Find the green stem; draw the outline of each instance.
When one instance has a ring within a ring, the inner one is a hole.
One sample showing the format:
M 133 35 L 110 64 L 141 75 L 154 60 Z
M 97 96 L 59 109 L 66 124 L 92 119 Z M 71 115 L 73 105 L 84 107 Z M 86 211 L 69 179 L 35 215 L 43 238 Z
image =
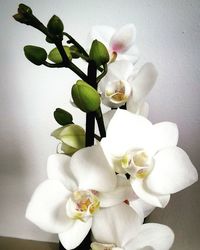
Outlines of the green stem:
M 104 69 L 102 73 L 97 77 L 96 83 L 98 84 L 103 77 L 107 74 L 107 64 L 106 64 L 102 67 L 104 67 Z
M 94 145 L 94 141 L 95 135 L 94 131 L 95 129 L 95 112 L 90 112 L 86 114 L 86 147 Z M 89 84 L 96 89 L 96 72 L 97 72 L 95 63 L 92 61 L 90 61 L 88 67 L 88 84 Z
M 79 69 L 76 65 L 71 62 L 67 56 L 67 55 L 62 45 L 62 42 L 60 41 L 56 41 L 55 44 L 58 49 L 61 56 L 63 60 L 63 62 L 65 66 L 66 67 L 70 69 L 76 74 L 83 80 L 87 82 L 88 80 L 88 78 L 86 74 Z
M 78 49 L 84 56 L 88 58 L 89 56 L 87 52 L 85 50 L 72 36 L 65 32 L 63 32 L 63 36 L 64 35 L 69 38 L 69 42 L 75 45 Z
M 106 137 L 106 132 L 104 123 L 103 118 L 102 112 L 100 107 L 99 110 L 95 113 L 95 117 L 98 125 L 99 131 L 101 138 Z

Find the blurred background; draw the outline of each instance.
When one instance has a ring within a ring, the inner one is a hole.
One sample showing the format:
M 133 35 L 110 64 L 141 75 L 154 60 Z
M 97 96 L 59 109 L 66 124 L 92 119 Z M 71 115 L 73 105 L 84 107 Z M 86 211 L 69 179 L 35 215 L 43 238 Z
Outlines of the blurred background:
M 39 32 L 30 27 L 17 23 L 11 16 L 17 12 L 19 1 L 13 0 L 6 1 L 0 0 L 0 98 L 0 236 L 5 236 L 46 241 L 57 241 L 57 236 L 45 233 L 25 219 L 24 215 L 27 204 L 34 190 L 39 183 L 46 179 L 46 162 L 49 155 L 55 152 L 57 141 L 49 135 L 58 126 L 53 118 L 53 112 L 58 106 L 74 113 L 75 123 L 84 124 L 84 114 L 72 107 L 69 102 L 71 87 L 77 77 L 67 69 L 50 69 L 43 66 L 37 67 L 24 58 L 23 47 L 29 44 L 44 47 L 49 51 L 52 47 L 45 43 L 45 37 Z M 53 14 L 59 15 L 65 25 L 65 30 L 73 36 L 84 45 L 87 39 L 87 34 L 92 26 L 100 24 L 108 25 L 118 28 L 127 23 L 135 23 L 137 30 L 137 38 L 136 42 L 141 54 L 139 66 L 146 62 L 153 62 L 158 70 L 159 75 L 156 85 L 148 97 L 148 101 L 150 105 L 150 120 L 154 123 L 162 121 L 171 121 L 178 124 L 180 135 L 179 145 L 187 152 L 195 166 L 199 169 L 200 155 L 200 55 L 200 0 L 167 0 L 163 1 L 155 0 L 112 0 L 108 1 L 78 0 L 71 1 L 65 0 L 48 0 L 38 1 L 30 0 L 23 3 L 31 7 L 37 17 L 46 25 Z M 150 217 L 150 221 L 162 223 L 168 225 L 174 230 L 176 237 L 172 250 L 198 250 L 200 242 L 199 238 L 200 226 L 200 182 L 183 191 L 173 195 L 169 204 L 164 210 L 156 209 Z

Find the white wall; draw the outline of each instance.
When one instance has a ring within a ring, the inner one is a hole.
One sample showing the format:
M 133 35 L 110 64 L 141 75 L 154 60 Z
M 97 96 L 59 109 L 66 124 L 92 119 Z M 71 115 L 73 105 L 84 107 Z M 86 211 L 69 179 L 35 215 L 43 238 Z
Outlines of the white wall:
M 58 69 L 50 69 L 34 66 L 25 59 L 22 49 L 24 45 L 33 44 L 41 46 L 45 45 L 44 38 L 40 33 L 27 26 L 15 22 L 11 16 L 15 13 L 19 2 L 15 0 L 6 1 L 0 0 L 0 14 L 1 18 L 0 27 L 1 40 L 0 44 L 0 129 L 0 235 L 50 241 L 58 239 L 41 231 L 24 218 L 25 209 L 32 193 L 37 185 L 46 178 L 46 162 L 48 155 L 55 152 L 56 141 L 49 136 L 52 130 L 57 127 L 52 115 L 55 108 L 60 107 L 72 110 L 69 104 L 70 87 L 76 78 L 68 70 Z M 134 22 L 138 30 L 137 43 L 141 52 L 141 62 L 151 61 L 157 66 L 159 73 L 157 84 L 148 98 L 151 106 L 150 119 L 154 122 L 169 120 L 177 123 L 180 130 L 180 138 L 179 145 L 188 152 L 194 164 L 199 168 L 200 156 L 199 152 L 200 144 L 200 81 L 200 52 L 200 0 L 189 1 L 185 0 L 115 0 L 105 1 L 82 0 L 71 1 L 63 0 L 55 1 L 51 0 L 35 1 L 31 0 L 24 2 L 30 6 L 45 24 L 54 13 L 60 16 L 65 24 L 65 29 L 81 41 L 85 42 L 85 36 L 93 24 L 105 24 L 119 27 L 124 24 Z M 159 221 L 172 227 L 176 234 L 176 240 L 173 250 L 198 250 L 200 242 L 198 234 L 200 230 L 199 222 L 200 214 L 199 182 L 192 187 L 178 194 L 174 195 L 166 210 L 157 210 L 152 217 L 154 221 Z M 79 118 L 75 121 L 83 123 L 83 117 L 78 113 Z

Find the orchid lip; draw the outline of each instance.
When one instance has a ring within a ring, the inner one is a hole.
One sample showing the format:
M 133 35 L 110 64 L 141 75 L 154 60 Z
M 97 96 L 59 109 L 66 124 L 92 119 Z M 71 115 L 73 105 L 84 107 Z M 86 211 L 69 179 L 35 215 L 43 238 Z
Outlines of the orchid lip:
M 95 212 L 99 209 L 100 203 L 100 201 L 98 197 L 98 192 L 94 190 L 88 190 L 84 191 L 80 190 L 82 191 L 77 191 L 73 192 L 71 196 L 68 200 L 66 204 L 66 212 L 67 216 L 73 219 L 78 219 L 84 222 L 86 222 L 89 218 L 93 216 Z
M 154 159 L 150 156 L 148 154 L 144 149 L 139 149 L 135 150 L 129 151 L 123 155 L 119 157 L 114 157 L 114 159 L 113 159 L 115 171 L 119 173 L 127 173 L 131 175 L 131 177 L 136 178 L 143 179 L 148 176 L 152 169 L 154 165 Z
M 130 95 L 131 91 L 130 84 L 127 82 L 123 80 L 117 80 L 108 83 L 106 88 L 105 91 L 105 97 L 109 99 L 110 102 L 117 104 L 125 103 L 128 99 Z

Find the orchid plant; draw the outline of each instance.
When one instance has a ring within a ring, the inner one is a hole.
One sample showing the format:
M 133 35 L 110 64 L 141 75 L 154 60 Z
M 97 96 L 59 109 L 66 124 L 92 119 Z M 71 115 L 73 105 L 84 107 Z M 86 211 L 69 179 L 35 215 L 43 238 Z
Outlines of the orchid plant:
M 74 105 L 86 114 L 86 124 L 85 129 L 74 123 L 72 114 L 58 107 L 54 112 L 54 117 L 60 127 L 51 133 L 58 140 L 60 147 L 56 154 L 49 156 L 47 164 L 47 179 L 38 186 L 31 198 L 26 211 L 26 218 L 45 231 L 58 234 L 60 242 L 59 249 L 121 250 L 169 250 L 174 242 L 174 233 L 168 226 L 152 223 L 144 223 L 144 219 L 157 207 L 165 207 L 170 199 L 170 195 L 191 185 L 198 180 L 197 172 L 187 154 L 177 146 L 178 138 L 178 130 L 176 124 L 169 122 L 162 122 L 154 125 L 147 119 L 149 106 L 144 99 L 154 85 L 157 77 L 157 71 L 153 63 L 146 63 L 138 71 L 135 66 L 139 54 L 135 44 L 136 30 L 134 24 L 128 24 L 117 30 L 106 26 L 94 26 L 89 34 L 90 46 L 89 50 L 83 48 L 78 41 L 64 31 L 64 26 L 60 18 L 54 15 L 46 26 L 39 21 L 28 6 L 20 3 L 18 13 L 13 16 L 18 22 L 34 27 L 44 34 L 47 42 L 55 46 L 48 54 L 44 48 L 32 45 L 25 46 L 24 51 L 26 58 L 37 66 L 41 65 L 52 68 L 68 68 L 78 76 L 79 80 L 72 86 L 71 93 Z M 87 63 L 87 72 L 78 67 L 75 62 L 79 59 Z M 102 114 L 102 105 L 106 105 L 111 110 L 106 113 Z M 95 120 L 98 126 L 99 133 L 95 132 Z

